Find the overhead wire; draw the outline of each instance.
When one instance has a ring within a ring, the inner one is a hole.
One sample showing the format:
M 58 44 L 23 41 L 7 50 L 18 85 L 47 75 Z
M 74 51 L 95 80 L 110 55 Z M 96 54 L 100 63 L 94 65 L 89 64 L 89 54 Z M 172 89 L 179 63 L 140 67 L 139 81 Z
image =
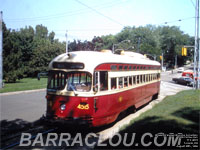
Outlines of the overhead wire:
M 95 28 L 97 29 L 93 28 L 88 29 L 90 28 L 86 29 L 88 28 L 84 29 L 68 29 L 68 31 L 94 31 L 109 30 L 118 30 L 122 28 Z M 158 24 L 151 24 L 154 25 L 162 25 L 165 24 L 163 25 L 177 22 L 179 22 L 192 19 L 196 17 L 188 17 L 186 18 L 178 19 L 176 20 L 163 22 Z M 63 29 L 56 29 L 53 31 L 59 31 L 57 32 L 61 31 L 62 32 L 67 30 Z
M 107 16 L 93 8 L 83 3 L 78 0 L 75 0 L 75 1 L 84 6 L 90 9 L 100 15 L 115 23 L 117 23 L 119 25 L 124 26 L 124 25 L 117 21 L 108 16 Z
M 12 19 L 6 18 L 6 21 L 12 22 L 16 22 L 31 21 L 44 20 L 48 20 L 56 18 L 61 18 L 63 17 L 76 15 L 85 13 L 90 12 L 88 9 L 84 8 L 85 9 L 81 9 L 74 11 L 69 11 L 61 13 L 55 14 L 44 16 L 38 17 L 22 18 Z M 131 1 L 129 0 L 122 2 L 118 2 L 118 3 L 115 1 L 116 2 L 104 3 L 103 4 L 94 6 L 96 8 L 100 9 L 112 7 L 120 4 L 126 2 Z
M 189 20 L 194 18 L 196 17 L 189 17 L 181 19 L 165 22 L 163 22 L 157 25 L 164 24 L 168 24 L 172 23 L 179 22 L 186 20 Z
M 196 9 L 196 7 L 193 1 L 194 0 L 190 0 L 195 9 Z
M 123 24 L 104 14 L 100 12 L 96 9 L 95 8 L 97 8 L 99 9 L 111 7 L 123 3 L 121 2 L 117 2 L 119 3 L 114 2 L 106 3 L 102 5 L 94 6 L 94 8 L 90 6 L 89 6 L 84 3 L 79 1 L 80 0 L 74 0 L 77 2 L 82 5 L 86 7 L 87 9 L 82 9 L 75 11 L 70 11 L 62 13 L 46 16 L 38 17 L 15 19 L 7 19 L 7 21 L 27 21 L 42 20 L 46 20 L 56 18 L 62 17 L 71 16 L 79 14 L 82 14 L 89 11 L 88 9 L 89 9 L 100 15 L 109 20 L 123 27 L 126 27 Z M 68 31 L 93 31 L 110 30 L 119 30 L 119 28 L 117 29 L 112 29 L 114 28 L 107 29 L 103 28 L 101 29 L 68 29 Z M 195 18 L 196 17 L 187 17 L 189 18 L 185 18 L 171 21 L 164 22 L 157 24 L 152 24 L 155 25 L 159 25 L 168 24 L 172 23 L 179 22 Z M 64 30 L 53 30 L 56 31 L 66 31 L 66 29 Z M 194 7 L 196 7 L 195 6 L 192 0 L 191 1 L 192 3 Z M 128 0 L 127 1 L 124 2 L 128 2 Z

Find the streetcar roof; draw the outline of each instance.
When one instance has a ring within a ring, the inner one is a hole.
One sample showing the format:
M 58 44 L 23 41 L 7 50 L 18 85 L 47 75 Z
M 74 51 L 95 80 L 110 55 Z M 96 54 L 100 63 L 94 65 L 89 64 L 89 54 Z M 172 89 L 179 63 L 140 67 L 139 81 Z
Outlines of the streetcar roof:
M 160 63 L 156 61 L 150 60 L 148 58 L 142 57 L 144 55 L 137 53 L 136 53 L 132 52 L 132 55 L 124 55 L 114 54 L 110 52 L 105 52 L 87 51 L 74 51 L 76 52 L 71 52 L 62 54 L 58 56 L 51 61 L 49 65 L 49 69 L 52 70 L 54 70 L 53 65 L 54 62 L 58 62 L 77 63 L 83 63 L 84 65 L 84 69 L 81 69 L 79 70 L 91 72 L 92 73 L 97 66 L 101 64 L 110 63 L 115 63 L 130 64 L 134 64 L 151 65 L 160 66 Z M 64 68 L 63 70 L 65 70 Z

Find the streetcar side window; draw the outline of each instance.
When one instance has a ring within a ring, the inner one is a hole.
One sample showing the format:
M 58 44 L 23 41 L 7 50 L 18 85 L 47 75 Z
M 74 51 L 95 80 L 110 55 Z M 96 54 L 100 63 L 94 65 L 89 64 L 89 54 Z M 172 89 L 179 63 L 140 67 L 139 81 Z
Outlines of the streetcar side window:
M 147 82 L 145 80 L 145 75 L 143 75 L 143 82 Z
M 141 83 L 140 82 L 140 78 L 139 77 L 141 76 L 137 75 L 137 84 Z
M 160 74 L 158 72 L 157 77 L 159 80 L 160 78 Z
M 117 82 L 116 78 L 111 78 L 111 89 L 113 90 L 117 88 Z
M 123 66 L 119 66 L 119 70 L 122 70 Z
M 148 74 L 148 81 L 150 81 L 150 74 Z
M 100 71 L 100 91 L 103 91 L 108 90 L 108 72 L 106 71 Z
M 146 82 L 150 81 L 149 80 L 148 78 L 148 74 L 146 74 Z
M 124 87 L 127 87 L 128 85 L 128 77 L 124 77 Z
M 148 75 L 146 73 L 145 77 L 145 81 L 148 82 Z
M 133 76 L 133 83 L 135 86 L 136 82 L 136 76 Z
M 123 88 L 123 78 L 121 77 L 119 77 L 118 83 L 119 87 L 118 85 L 119 89 L 122 88 Z
M 129 76 L 129 86 L 132 86 L 132 76 Z
M 141 74 L 140 77 L 140 83 L 144 82 L 142 81 L 143 79 Z

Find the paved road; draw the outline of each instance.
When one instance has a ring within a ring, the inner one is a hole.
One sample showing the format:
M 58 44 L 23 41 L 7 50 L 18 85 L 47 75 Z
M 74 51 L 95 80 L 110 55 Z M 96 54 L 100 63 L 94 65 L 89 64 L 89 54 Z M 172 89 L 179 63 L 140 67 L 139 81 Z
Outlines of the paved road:
M 168 72 L 162 72 L 161 77 L 161 79 L 162 81 L 173 82 L 172 79 L 172 78 L 181 77 L 182 73 L 177 73 L 177 71 L 172 71 L 174 72 L 170 71 L 166 71 Z
M 46 102 L 45 95 L 46 91 L 42 89 L 42 91 L 26 93 L 7 95 L 0 95 L 1 105 L 0 114 L 1 112 L 1 120 L 8 120 L 20 119 L 31 122 L 36 120 L 40 118 L 44 113 L 45 115 L 46 107 Z M 176 76 L 181 76 L 181 74 L 177 74 L 177 73 L 172 74 L 171 72 L 163 72 L 161 78 L 162 79 L 161 86 L 161 92 L 160 96 L 163 97 L 167 95 L 171 95 L 177 93 L 177 92 L 182 90 L 191 89 L 190 87 L 178 85 L 171 82 L 171 78 Z
M 46 108 L 46 102 L 45 95 L 46 91 L 42 90 L 42 91 L 27 93 L 16 94 L 6 95 L 0 95 L 1 105 L 0 114 L 1 112 L 1 120 L 8 120 L 20 119 L 31 122 L 36 120 L 40 118 L 45 112 Z

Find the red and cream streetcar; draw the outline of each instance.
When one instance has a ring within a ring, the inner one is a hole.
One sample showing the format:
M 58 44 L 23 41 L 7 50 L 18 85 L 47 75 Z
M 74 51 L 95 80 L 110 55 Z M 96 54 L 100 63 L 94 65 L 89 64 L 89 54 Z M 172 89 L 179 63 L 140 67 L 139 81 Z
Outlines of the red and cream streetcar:
M 143 55 L 138 53 L 123 51 L 119 54 L 114 54 L 109 50 L 102 50 L 101 52 L 85 51 L 81 51 L 71 52 L 60 55 L 53 59 L 49 65 L 49 70 L 47 92 L 47 111 L 46 116 L 49 120 L 58 121 L 63 121 L 67 123 L 74 123 L 87 124 L 91 126 L 99 126 L 108 124 L 114 122 L 121 112 L 131 107 L 137 108 L 143 105 L 159 95 L 160 87 L 160 63 L 156 61 L 150 60 Z

